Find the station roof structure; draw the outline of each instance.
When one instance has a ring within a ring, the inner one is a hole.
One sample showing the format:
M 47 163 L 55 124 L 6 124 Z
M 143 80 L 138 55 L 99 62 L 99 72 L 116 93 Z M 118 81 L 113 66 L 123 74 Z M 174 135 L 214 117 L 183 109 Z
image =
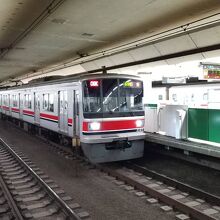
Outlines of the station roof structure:
M 102 66 L 111 67 L 119 67 L 129 63 L 137 65 L 142 62 L 153 62 L 167 59 L 170 63 L 175 62 L 185 56 L 198 57 L 210 56 L 219 52 L 220 46 L 220 0 L 186 0 L 182 1 L 174 0 L 119 0 L 115 1 L 103 0 L 15 0 L 0 0 L 0 82 L 7 80 L 14 80 L 18 77 L 46 71 L 54 70 L 68 66 L 74 66 L 81 65 L 86 71 L 90 71 L 98 69 Z

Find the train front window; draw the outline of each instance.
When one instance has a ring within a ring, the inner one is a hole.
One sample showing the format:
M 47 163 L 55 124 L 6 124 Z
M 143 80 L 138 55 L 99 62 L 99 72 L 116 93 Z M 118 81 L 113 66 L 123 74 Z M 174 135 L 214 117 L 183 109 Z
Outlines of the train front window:
M 84 101 L 83 106 L 84 112 L 91 113 L 96 113 L 101 112 L 101 100 L 100 85 L 100 81 L 98 80 L 89 80 L 85 82 L 84 87 Z
M 120 111 L 123 112 L 129 111 L 130 112 L 141 110 L 143 110 L 143 106 L 142 102 L 143 96 L 143 83 L 139 81 L 135 80 L 120 79 L 119 84 L 120 89 L 120 93 L 119 98 L 120 96 L 120 102 L 119 107 L 120 105 Z
M 102 81 L 103 100 L 103 112 L 114 112 L 119 111 L 118 94 L 118 80 L 116 79 L 105 79 L 103 80 Z
M 138 116 L 142 116 L 144 115 L 142 99 L 143 99 L 143 83 L 138 80 L 128 79 L 124 79 L 106 78 L 108 79 L 88 80 L 83 83 L 83 89 L 84 93 L 83 104 L 84 118 L 90 118 L 97 117 L 95 118 L 110 117 L 121 117 Z

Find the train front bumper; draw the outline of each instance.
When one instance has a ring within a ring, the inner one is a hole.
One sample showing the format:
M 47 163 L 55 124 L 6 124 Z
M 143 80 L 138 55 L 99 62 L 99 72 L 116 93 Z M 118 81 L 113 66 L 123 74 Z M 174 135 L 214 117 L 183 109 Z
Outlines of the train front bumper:
M 81 146 L 85 155 L 91 162 L 96 163 L 109 162 L 114 161 L 127 160 L 137 158 L 139 158 L 143 156 L 144 148 L 144 142 L 145 134 L 142 132 L 131 132 L 127 133 L 113 134 L 94 135 L 87 137 L 85 137 L 81 143 Z
M 120 141 L 126 140 L 129 141 L 140 140 L 144 140 L 145 138 L 145 133 L 143 132 L 128 132 L 126 133 L 108 134 L 90 135 L 83 135 L 81 139 L 81 143 L 90 144 L 95 144 L 106 143 Z

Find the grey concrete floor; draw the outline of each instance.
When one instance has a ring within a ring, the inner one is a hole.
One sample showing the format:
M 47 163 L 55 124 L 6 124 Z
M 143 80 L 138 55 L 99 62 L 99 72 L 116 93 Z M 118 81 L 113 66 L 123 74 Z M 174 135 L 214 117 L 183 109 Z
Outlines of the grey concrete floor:
M 173 212 L 168 214 L 160 210 L 160 205 L 151 205 L 147 203 L 145 199 L 142 199 L 116 185 L 106 178 L 104 174 L 97 170 L 91 170 L 82 166 L 71 160 L 67 160 L 53 152 L 49 146 L 37 138 L 38 137 L 31 136 L 25 132 L 20 130 L 10 123 L 0 120 L 0 138 L 2 138 L 10 145 L 16 146 L 19 149 L 64 190 L 69 195 L 87 211 L 91 214 L 92 219 L 103 220 L 161 220 L 175 219 L 175 216 Z

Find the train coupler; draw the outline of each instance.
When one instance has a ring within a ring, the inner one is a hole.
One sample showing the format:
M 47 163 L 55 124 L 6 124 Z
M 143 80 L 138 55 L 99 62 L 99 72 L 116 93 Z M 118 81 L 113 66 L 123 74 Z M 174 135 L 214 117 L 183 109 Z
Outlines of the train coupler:
M 110 143 L 106 143 L 106 147 L 105 145 L 106 150 L 117 150 L 115 149 L 123 150 L 127 148 L 133 147 L 132 146 L 132 145 L 131 141 L 123 140 L 121 141 L 114 141 Z

